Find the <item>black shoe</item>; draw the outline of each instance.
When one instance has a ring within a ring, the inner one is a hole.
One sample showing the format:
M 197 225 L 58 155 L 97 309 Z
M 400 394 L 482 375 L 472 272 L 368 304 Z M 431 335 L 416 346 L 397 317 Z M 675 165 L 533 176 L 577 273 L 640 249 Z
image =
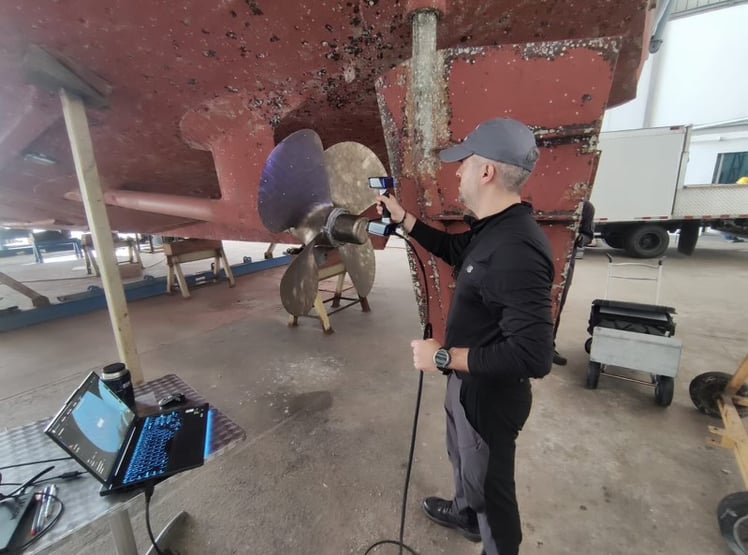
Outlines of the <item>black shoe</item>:
M 473 542 L 480 542 L 481 538 L 476 516 L 475 512 L 469 509 L 459 512 L 454 508 L 452 501 L 436 497 L 429 497 L 423 500 L 423 508 L 428 518 L 440 525 L 456 529 L 461 532 L 464 537 Z
M 553 358 L 553 363 L 557 365 L 563 366 L 567 364 L 567 359 L 561 355 L 554 349 Z

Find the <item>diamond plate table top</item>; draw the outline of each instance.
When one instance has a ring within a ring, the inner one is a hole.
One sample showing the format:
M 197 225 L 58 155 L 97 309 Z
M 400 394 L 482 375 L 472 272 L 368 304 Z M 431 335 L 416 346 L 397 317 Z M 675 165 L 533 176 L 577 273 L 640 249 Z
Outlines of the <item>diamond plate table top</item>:
M 64 503 L 65 509 L 59 521 L 43 536 L 29 547 L 24 553 L 35 553 L 53 544 L 99 518 L 128 507 L 139 495 L 139 491 L 103 497 L 99 495 L 101 484 L 91 475 L 87 473 L 75 480 L 55 480 L 57 495 Z M 0 467 L 20 463 L 65 457 L 66 453 L 44 434 L 44 429 L 52 417 L 0 432 Z M 140 416 L 159 411 L 157 400 L 171 393 L 181 392 L 187 397 L 186 406 L 203 404 L 208 401 L 176 375 L 170 374 L 135 387 L 137 412 Z M 209 455 L 206 462 L 228 450 L 246 437 L 245 432 L 222 412 L 211 405 L 207 438 Z M 41 478 L 52 477 L 66 472 L 84 469 L 75 460 L 69 459 L 2 470 L 2 483 L 23 482 L 48 466 L 54 465 L 54 469 Z M 6 486 L 2 492 L 9 493 L 13 489 Z M 15 545 L 23 543 L 16 540 Z M 62 398 L 60 406 L 65 402 Z

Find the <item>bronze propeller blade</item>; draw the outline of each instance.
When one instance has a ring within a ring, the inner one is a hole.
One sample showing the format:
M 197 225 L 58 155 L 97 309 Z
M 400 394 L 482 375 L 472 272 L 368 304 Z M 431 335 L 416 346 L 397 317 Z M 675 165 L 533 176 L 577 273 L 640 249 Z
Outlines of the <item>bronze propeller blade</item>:
M 301 316 L 307 314 L 313 306 L 318 290 L 318 277 L 319 273 L 314 251 L 316 243 L 323 234 L 319 234 L 309 244 L 305 245 L 302 251 L 289 266 L 281 279 L 280 288 L 282 303 L 287 312 L 295 316 Z

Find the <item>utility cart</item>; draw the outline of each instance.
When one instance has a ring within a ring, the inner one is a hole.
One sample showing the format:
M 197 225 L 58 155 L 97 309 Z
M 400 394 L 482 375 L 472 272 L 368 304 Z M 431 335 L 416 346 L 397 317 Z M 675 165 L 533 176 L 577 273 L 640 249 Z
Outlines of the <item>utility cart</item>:
M 672 316 L 676 313 L 675 308 L 659 305 L 663 259 L 656 263 L 625 262 L 617 263 L 609 253 L 609 259 L 604 299 L 596 299 L 592 302 L 588 330 L 591 336 L 585 343 L 585 350 L 590 356 L 586 381 L 586 388 L 596 389 L 601 374 L 654 387 L 656 404 L 665 407 L 671 404 L 674 392 L 674 380 L 678 371 L 682 347 L 681 341 L 674 336 L 676 326 Z M 654 281 L 656 285 L 655 304 L 648 304 L 608 299 L 610 284 L 613 279 L 644 281 Z M 616 373 L 612 367 L 639 371 L 649 375 L 647 379 Z

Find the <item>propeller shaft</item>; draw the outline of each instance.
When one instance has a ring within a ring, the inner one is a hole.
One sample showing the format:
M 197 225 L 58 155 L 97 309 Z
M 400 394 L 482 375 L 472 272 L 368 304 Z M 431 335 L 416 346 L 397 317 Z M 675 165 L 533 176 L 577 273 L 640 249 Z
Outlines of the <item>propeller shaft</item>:
M 333 244 L 355 244 L 360 245 L 365 243 L 368 238 L 367 226 L 369 222 L 364 218 L 350 214 L 336 208 L 329 214 L 327 227 L 328 237 Z

